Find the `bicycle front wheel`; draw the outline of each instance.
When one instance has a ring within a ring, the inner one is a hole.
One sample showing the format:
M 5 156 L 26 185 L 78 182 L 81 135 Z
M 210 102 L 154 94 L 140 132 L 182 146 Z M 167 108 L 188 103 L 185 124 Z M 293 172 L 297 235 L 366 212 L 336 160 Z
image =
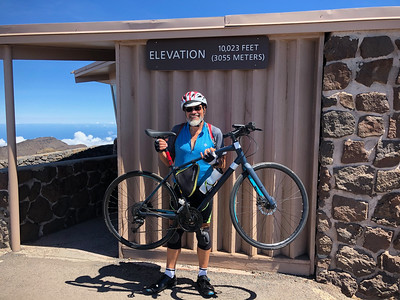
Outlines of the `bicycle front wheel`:
M 109 230 L 120 242 L 129 247 L 137 249 L 152 249 L 162 245 L 169 240 L 177 228 L 176 221 L 172 222 L 167 218 L 162 218 L 160 214 L 167 215 L 172 215 L 177 212 L 172 208 L 177 206 L 177 199 L 175 194 L 169 183 L 165 182 L 160 185 L 163 179 L 159 176 L 150 172 L 140 171 L 132 171 L 116 178 L 108 187 L 105 194 L 103 204 L 103 211 L 105 222 Z M 154 193 L 151 198 L 146 200 L 152 193 Z M 148 213 L 142 216 L 141 212 Z
M 272 196 L 276 203 L 276 207 L 272 209 L 264 199 L 258 195 L 250 181 L 248 172 L 244 172 L 238 177 L 232 190 L 230 201 L 230 214 L 234 227 L 242 238 L 251 245 L 260 249 L 271 250 L 279 249 L 286 246 L 294 240 L 299 234 L 306 224 L 308 213 L 308 198 L 303 184 L 296 174 L 285 166 L 275 163 L 267 163 L 263 162 L 253 166 L 254 170 L 268 192 Z

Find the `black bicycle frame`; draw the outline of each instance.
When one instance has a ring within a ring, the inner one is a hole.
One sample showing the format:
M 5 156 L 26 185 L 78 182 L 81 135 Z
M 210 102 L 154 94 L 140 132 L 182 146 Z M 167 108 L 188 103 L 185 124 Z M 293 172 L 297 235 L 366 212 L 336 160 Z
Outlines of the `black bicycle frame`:
M 215 155 L 219 156 L 226 152 L 236 151 L 237 156 L 235 160 L 223 174 L 214 187 L 209 191 L 207 193 L 201 204 L 196 208 L 200 211 L 204 209 L 208 204 L 212 206 L 213 197 L 236 169 L 241 164 L 244 171 L 248 173 L 250 182 L 260 197 L 267 199 L 271 207 L 276 207 L 276 203 L 267 191 L 252 167 L 248 162 L 242 149 L 240 143 L 236 139 L 232 138 L 233 142 L 232 144 L 219 149 L 215 151 Z M 202 159 L 201 157 L 176 167 L 172 165 L 168 174 L 160 183 L 150 195 L 145 199 L 144 203 L 153 196 L 162 185 L 164 183 L 168 180 L 171 175 L 175 176 L 177 171 L 184 168 L 189 165 L 193 164 Z M 169 219 L 176 219 L 177 215 L 157 209 L 153 210 L 157 212 L 140 212 L 140 214 L 147 215 L 155 215 Z
M 213 196 L 217 193 L 220 188 L 226 181 L 236 169 L 240 165 L 242 165 L 243 170 L 249 174 L 249 180 L 252 185 L 257 192 L 259 196 L 265 198 L 269 203 L 273 207 L 277 206 L 274 200 L 269 194 L 259 178 L 252 167 L 248 162 L 243 151 L 239 142 L 234 140 L 233 144 L 229 146 L 224 147 L 216 151 L 216 155 L 231 151 L 236 151 L 237 155 L 236 159 L 234 161 L 224 173 L 217 183 L 206 195 L 206 196 L 198 208 L 200 211 L 205 208 L 207 204 L 211 205 L 213 200 Z

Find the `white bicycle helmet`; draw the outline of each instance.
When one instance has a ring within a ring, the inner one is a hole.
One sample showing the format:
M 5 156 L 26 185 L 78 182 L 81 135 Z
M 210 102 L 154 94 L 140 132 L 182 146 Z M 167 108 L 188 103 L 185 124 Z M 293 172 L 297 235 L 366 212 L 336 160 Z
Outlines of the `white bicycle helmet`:
M 183 95 L 181 102 L 181 108 L 183 111 L 184 107 L 189 107 L 196 106 L 200 104 L 205 104 L 203 105 L 207 106 L 207 101 L 205 97 L 199 92 L 195 91 L 190 91 Z

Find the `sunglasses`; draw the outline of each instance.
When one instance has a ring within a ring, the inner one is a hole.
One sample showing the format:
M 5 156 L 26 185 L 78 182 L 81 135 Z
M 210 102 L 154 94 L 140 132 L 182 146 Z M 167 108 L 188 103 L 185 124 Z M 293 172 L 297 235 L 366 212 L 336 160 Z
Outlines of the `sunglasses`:
M 188 112 L 192 112 L 193 110 L 198 111 L 200 111 L 202 109 L 202 105 L 200 105 L 193 107 L 189 107 L 185 108 L 185 111 Z

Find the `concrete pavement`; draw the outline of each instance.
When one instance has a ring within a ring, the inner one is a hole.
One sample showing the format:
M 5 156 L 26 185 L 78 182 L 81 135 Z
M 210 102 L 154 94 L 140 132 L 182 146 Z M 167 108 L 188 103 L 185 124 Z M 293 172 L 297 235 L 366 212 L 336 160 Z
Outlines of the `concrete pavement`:
M 147 296 L 142 294 L 143 287 L 155 281 L 162 273 L 164 269 L 164 263 L 137 261 L 117 258 L 117 246 L 115 240 L 107 231 L 102 219 L 96 219 L 47 236 L 30 245 L 23 245 L 21 252 L 0 251 L 0 299 L 55 299 L 59 300 L 68 299 L 125 299 L 129 298 L 142 299 L 202 299 L 195 287 L 195 283 L 197 275 L 197 267 L 185 265 L 179 265 L 177 269 L 178 283 L 177 287 L 172 290 L 166 290 L 159 294 Z M 319 299 L 326 300 L 349 299 L 341 293 L 339 289 L 330 285 L 320 284 L 311 279 L 274 273 L 237 271 L 226 269 L 209 268 L 209 276 L 217 292 L 216 299 L 293 299 L 300 300 Z

